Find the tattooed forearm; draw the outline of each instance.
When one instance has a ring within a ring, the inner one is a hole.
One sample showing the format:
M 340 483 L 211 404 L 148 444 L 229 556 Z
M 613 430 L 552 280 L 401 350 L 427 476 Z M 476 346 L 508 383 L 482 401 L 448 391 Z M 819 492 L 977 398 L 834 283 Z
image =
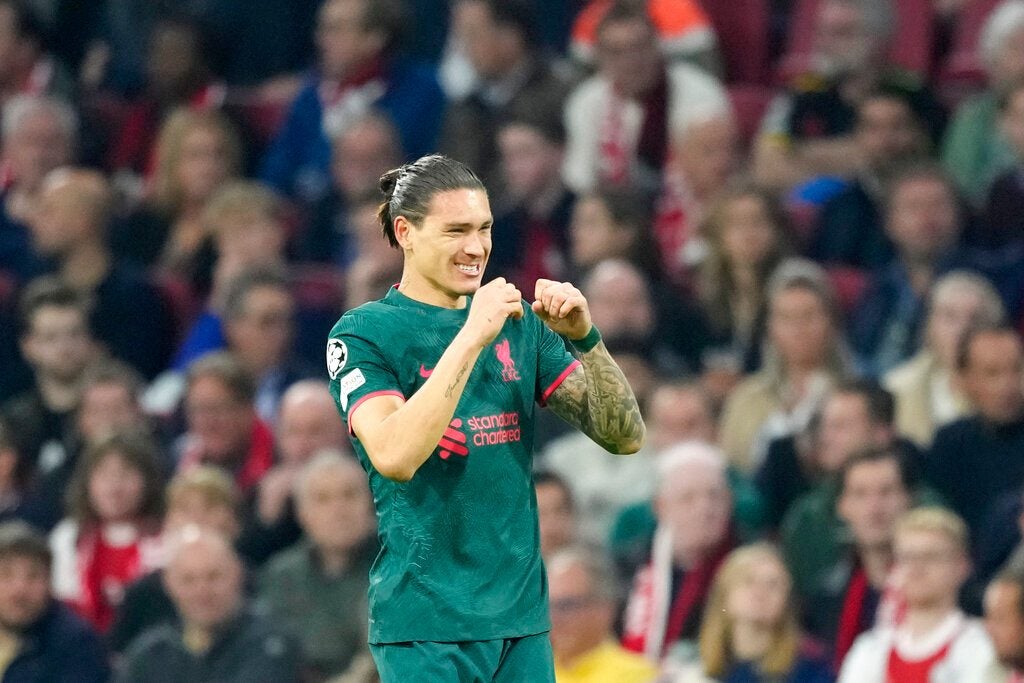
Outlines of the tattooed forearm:
M 645 427 L 636 398 L 622 372 L 611 357 L 603 343 L 599 343 L 594 349 L 582 355 L 582 371 L 578 369 L 569 375 L 551 396 L 548 403 L 554 412 L 571 424 L 575 426 L 608 451 L 619 454 L 634 453 L 642 447 L 645 437 Z
M 468 369 L 469 365 L 468 364 L 464 364 L 457 374 L 453 382 L 446 389 L 445 394 L 445 398 L 451 398 L 456 389 L 459 385 Z

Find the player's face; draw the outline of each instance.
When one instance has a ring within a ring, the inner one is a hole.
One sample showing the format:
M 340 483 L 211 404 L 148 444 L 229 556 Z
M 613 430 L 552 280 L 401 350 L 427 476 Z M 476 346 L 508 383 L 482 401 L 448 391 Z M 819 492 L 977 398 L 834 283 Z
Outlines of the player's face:
M 418 279 L 420 283 L 452 300 L 474 293 L 480 286 L 491 249 L 491 230 L 493 221 L 486 192 L 478 189 L 459 189 L 437 193 L 430 202 L 429 209 L 420 226 L 408 230 L 405 248 L 407 268 L 405 276 Z

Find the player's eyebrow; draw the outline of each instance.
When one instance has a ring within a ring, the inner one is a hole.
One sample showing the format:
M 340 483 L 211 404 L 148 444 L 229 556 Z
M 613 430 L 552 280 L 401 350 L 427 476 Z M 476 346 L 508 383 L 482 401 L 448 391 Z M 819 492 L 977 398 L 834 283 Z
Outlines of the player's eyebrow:
M 459 222 L 447 223 L 444 227 L 449 230 L 454 229 L 459 229 L 464 230 L 477 228 L 481 229 L 488 228 L 493 226 L 493 220 L 488 220 L 478 225 L 473 223 L 465 222 Z

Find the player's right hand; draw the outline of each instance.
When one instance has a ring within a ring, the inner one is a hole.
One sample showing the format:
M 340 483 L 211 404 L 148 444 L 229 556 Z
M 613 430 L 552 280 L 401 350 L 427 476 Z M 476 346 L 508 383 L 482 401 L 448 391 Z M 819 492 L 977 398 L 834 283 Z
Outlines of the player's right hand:
M 522 295 L 514 285 L 499 277 L 480 287 L 473 295 L 468 317 L 463 329 L 470 334 L 476 343 L 486 346 L 498 336 L 506 320 L 510 317 L 518 319 L 523 317 Z

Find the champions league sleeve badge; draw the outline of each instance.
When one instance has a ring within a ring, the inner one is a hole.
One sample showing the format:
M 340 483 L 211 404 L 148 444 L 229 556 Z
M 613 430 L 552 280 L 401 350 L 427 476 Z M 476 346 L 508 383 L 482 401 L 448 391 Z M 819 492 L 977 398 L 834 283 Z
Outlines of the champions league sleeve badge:
M 344 342 L 339 339 L 330 339 L 327 344 L 326 355 L 327 369 L 331 380 L 335 380 L 346 364 L 348 353 L 347 347 Z

